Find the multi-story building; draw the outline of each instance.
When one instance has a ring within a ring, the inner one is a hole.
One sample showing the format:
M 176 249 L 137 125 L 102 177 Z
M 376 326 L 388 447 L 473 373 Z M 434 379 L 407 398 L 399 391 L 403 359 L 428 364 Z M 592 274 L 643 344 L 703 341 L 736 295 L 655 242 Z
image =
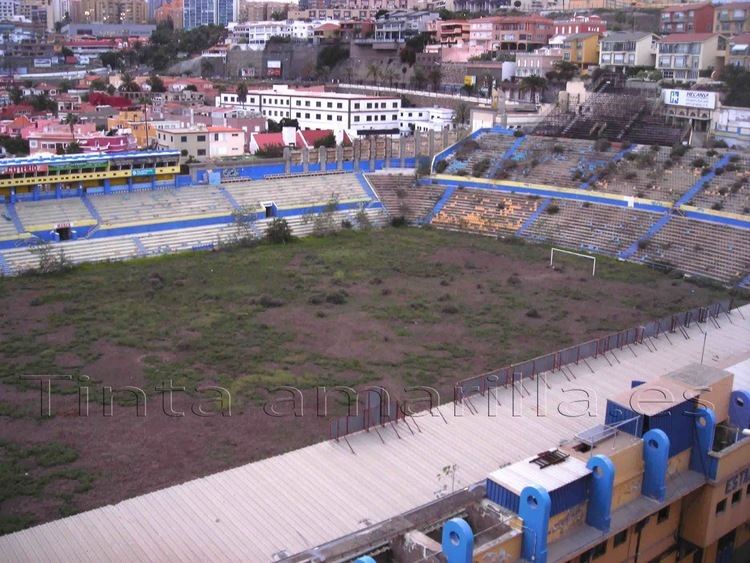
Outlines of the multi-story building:
M 157 23 L 171 21 L 175 29 L 181 29 L 183 26 L 183 18 L 184 4 L 183 0 L 165 0 L 159 7 L 155 9 L 154 18 Z
M 330 129 L 335 131 L 346 130 L 354 136 L 365 135 L 369 133 L 397 134 L 399 129 L 399 111 L 401 107 L 401 97 L 379 97 L 327 92 L 315 90 L 296 90 L 284 85 L 275 85 L 269 90 L 250 90 L 243 104 L 235 93 L 222 93 L 217 99 L 216 106 L 225 106 L 238 105 L 255 111 L 266 118 L 278 121 L 284 118 L 297 120 L 301 129 Z
M 179 150 L 183 156 L 203 159 L 215 157 L 236 156 L 244 154 L 245 150 L 245 133 L 241 129 L 219 126 L 208 126 L 196 125 L 191 127 L 175 128 L 157 128 L 156 133 L 156 145 L 158 150 Z
M 750 33 L 735 36 L 730 39 L 726 57 L 727 65 L 730 65 L 750 71 Z
M 662 10 L 660 18 L 660 33 L 664 35 L 678 33 L 704 33 L 713 31 L 714 23 L 714 8 L 710 3 L 696 4 L 689 4 L 679 4 L 667 7 Z
M 568 19 L 554 21 L 554 35 L 566 35 L 582 33 L 594 33 L 603 34 L 607 29 L 606 21 L 595 15 L 585 16 L 579 15 Z
M 312 21 L 280 20 L 282 21 L 268 20 L 270 21 L 246 22 L 228 25 L 230 35 L 228 40 L 230 44 L 238 46 L 243 50 L 263 50 L 271 38 L 285 38 L 297 41 L 307 41 L 315 38 L 315 30 L 327 22 Z
M 656 67 L 666 79 L 693 81 L 697 80 L 701 74 L 709 74 L 714 70 L 720 70 L 723 66 L 726 48 L 726 37 L 713 33 L 677 33 L 662 38 L 658 45 L 656 61 Z
M 470 25 L 468 20 L 435 20 L 430 27 L 434 28 L 435 40 L 439 45 L 444 47 L 461 46 L 468 43 L 470 38 Z
M 455 111 L 449 108 L 437 107 L 410 107 L 401 109 L 399 113 L 400 129 L 405 134 L 415 131 L 425 132 L 430 131 L 440 131 L 452 129 L 454 125 L 454 121 Z
M 4 21 L 13 19 L 20 11 L 20 0 L 0 0 L 0 21 Z
M 55 22 L 54 17 L 52 3 L 48 0 L 20 0 L 17 15 L 21 15 L 32 23 L 40 26 L 48 31 L 53 31 Z
M 430 12 L 416 12 L 418 11 L 407 12 L 402 10 L 390 13 L 387 16 L 379 18 L 375 21 L 374 36 L 374 43 L 395 44 L 399 44 L 422 32 L 427 32 L 432 22 L 438 19 L 438 14 Z
M 546 45 L 554 32 L 554 22 L 550 19 L 536 15 L 527 16 L 495 16 L 470 20 L 470 45 L 479 46 L 486 51 L 530 51 Z
M 183 0 L 183 25 L 184 29 L 192 29 L 200 26 L 213 24 L 215 25 L 226 26 L 229 22 L 236 21 L 236 17 L 233 0 Z
M 146 24 L 148 20 L 147 7 L 146 3 L 141 0 L 81 0 L 81 8 L 84 18 L 83 23 L 96 22 L 108 24 Z
M 727 3 L 714 6 L 714 23 L 713 32 L 720 33 L 726 35 L 735 35 L 750 32 L 750 2 L 740 2 L 736 3 Z
M 98 38 L 138 38 L 142 40 L 149 38 L 155 29 L 155 25 L 147 24 L 138 24 L 96 23 L 92 22 L 90 23 L 73 23 L 64 25 L 61 31 L 62 34 L 69 37 L 84 36 L 92 36 Z
M 250 0 L 251 1 L 240 1 L 238 7 L 237 22 L 243 22 L 266 21 L 272 19 L 273 14 L 282 14 L 285 20 L 290 5 L 282 2 L 270 2 Z
M 580 33 L 563 36 L 559 46 L 562 51 L 564 61 L 573 63 L 582 68 L 586 68 L 591 65 L 597 65 L 599 62 L 599 37 L 598 33 Z
M 655 65 L 657 42 L 658 38 L 651 33 L 641 32 L 608 32 L 600 41 L 599 65 L 621 71 L 626 68 L 636 66 L 651 67 Z
M 531 76 L 545 77 L 547 74 L 555 69 L 555 63 L 563 59 L 563 50 L 559 47 L 544 47 L 529 53 L 519 53 L 516 57 L 516 76 L 521 78 Z

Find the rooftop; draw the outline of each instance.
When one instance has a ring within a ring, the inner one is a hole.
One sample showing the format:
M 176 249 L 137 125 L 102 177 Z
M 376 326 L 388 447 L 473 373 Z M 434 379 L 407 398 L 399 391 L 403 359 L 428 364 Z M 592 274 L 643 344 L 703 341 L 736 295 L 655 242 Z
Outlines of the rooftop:
M 680 43 L 703 42 L 719 35 L 715 33 L 706 32 L 704 33 L 681 33 L 671 34 L 664 37 L 660 40 L 664 43 Z
M 684 3 L 680 4 L 677 4 L 665 7 L 661 12 L 682 12 L 704 8 L 712 5 L 709 3 Z
M 395 424 L 321 443 L 9 535 L 0 537 L 0 560 L 194 560 L 207 559 L 267 561 L 283 550 L 291 555 L 384 521 L 429 502 L 445 492 L 446 482 L 437 478 L 447 465 L 456 464 L 455 485 L 456 491 L 483 480 L 500 466 L 532 456 L 603 421 L 605 398 L 628 390 L 633 379 L 652 381 L 690 363 L 701 362 L 704 330 L 707 334 L 705 360 L 708 365 L 736 373 L 735 388 L 750 387 L 750 305 L 717 328 L 710 323 L 686 329 L 690 340 L 678 334 L 653 338 L 655 346 L 637 345 L 616 350 L 558 372 L 542 374 L 526 386 L 547 384 L 546 404 L 541 407 L 531 398 L 515 405 L 522 416 L 513 416 L 511 389 L 499 388 L 485 396 L 475 396 L 460 403 L 443 405 Z M 570 405 L 570 376 L 576 384 L 598 398 L 599 411 L 592 417 L 561 416 L 556 406 Z

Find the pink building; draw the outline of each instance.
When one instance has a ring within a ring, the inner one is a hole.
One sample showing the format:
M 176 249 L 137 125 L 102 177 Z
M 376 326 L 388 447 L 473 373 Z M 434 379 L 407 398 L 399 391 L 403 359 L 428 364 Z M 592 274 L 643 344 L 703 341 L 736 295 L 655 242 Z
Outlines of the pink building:
M 65 130 L 39 131 L 32 131 L 28 136 L 30 155 L 43 154 L 55 154 L 61 151 L 66 151 L 72 143 L 76 143 L 84 152 L 104 152 L 108 153 L 132 151 L 137 149 L 136 139 L 131 134 L 115 135 L 107 135 L 102 132 L 92 132 L 86 133 L 72 132 L 69 127 Z
M 554 33 L 554 24 L 553 20 L 537 15 L 526 15 L 522 16 L 495 16 L 470 20 L 470 45 L 480 47 L 487 51 L 531 51 L 547 44 Z
M 556 20 L 554 23 L 554 35 L 569 35 L 583 33 L 597 33 L 601 35 L 607 31 L 607 25 L 605 20 L 595 15 L 589 16 L 575 16 L 569 19 L 563 20 Z

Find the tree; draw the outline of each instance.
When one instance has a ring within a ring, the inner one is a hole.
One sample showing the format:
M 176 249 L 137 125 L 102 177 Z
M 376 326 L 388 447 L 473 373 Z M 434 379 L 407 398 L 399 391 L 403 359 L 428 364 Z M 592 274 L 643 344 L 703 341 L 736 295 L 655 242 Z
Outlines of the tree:
M 380 67 L 375 63 L 373 62 L 368 64 L 366 71 L 366 76 L 372 78 L 372 83 L 377 83 L 377 80 L 380 75 Z
M 66 92 L 72 88 L 73 88 L 73 84 L 70 80 L 64 79 L 58 84 L 58 85 L 57 89 L 62 92 Z
M 201 76 L 205 78 L 214 75 L 214 69 L 213 65 L 210 61 L 206 59 L 202 59 L 200 63 L 201 72 Z
M 90 91 L 106 91 L 108 84 L 104 79 L 100 78 L 96 78 L 91 82 L 90 87 Z
M 11 100 L 13 104 L 20 104 L 23 99 L 23 92 L 18 86 L 14 86 L 9 89 L 8 93 Z
M 66 151 L 67 154 L 78 154 L 83 153 L 83 149 L 82 148 L 77 142 L 73 141 L 74 142 L 69 143 L 67 148 Z
M 287 15 L 286 11 L 273 11 L 271 15 L 271 20 L 277 21 L 281 21 L 287 19 Z
M 267 229 L 266 234 L 266 239 L 273 244 L 285 244 L 293 241 L 294 238 L 290 226 L 284 218 L 277 217 L 272 220 Z
M 123 58 L 120 52 L 112 51 L 108 51 L 100 55 L 100 60 L 103 65 L 109 67 L 114 70 L 122 68 L 123 64 Z
M 381 73 L 381 80 L 388 82 L 389 87 L 393 87 L 393 81 L 399 76 L 396 70 L 390 66 L 386 66 Z
M 74 131 L 74 126 L 81 121 L 79 117 L 76 113 L 69 112 L 67 113 L 63 122 L 66 124 L 68 124 L 72 135 Z
M 519 85 L 519 89 L 522 91 L 530 91 L 531 95 L 532 101 L 536 101 L 536 95 L 537 91 L 543 91 L 546 87 L 547 82 L 544 78 L 537 76 L 527 76 L 522 79 Z
M 418 67 L 414 70 L 412 80 L 416 88 L 420 90 L 424 89 L 427 83 L 427 77 L 422 68 Z
M 389 12 L 385 9 L 380 9 L 376 12 L 375 17 L 375 19 L 378 19 L 383 18 L 387 16 Z
M 456 106 L 454 113 L 453 123 L 457 125 L 463 124 L 468 122 L 470 114 L 469 106 L 466 103 L 462 102 Z
M 126 71 L 121 74 L 121 80 L 120 91 L 127 92 L 137 92 L 141 90 L 139 85 L 136 82 L 134 77 L 131 73 Z
M 166 88 L 162 79 L 155 73 L 151 73 L 147 81 L 150 87 L 152 92 L 166 92 Z
M 428 72 L 427 77 L 434 91 L 437 91 L 440 87 L 442 80 L 442 71 L 440 67 L 435 64 Z
M 314 148 L 326 147 L 327 148 L 336 148 L 336 140 L 334 135 L 332 132 L 327 135 L 319 139 L 314 142 Z
M 248 87 L 246 82 L 243 81 L 238 84 L 237 89 L 237 97 L 240 104 L 244 105 L 247 99 Z
M 74 52 L 68 47 L 67 46 L 63 46 L 60 52 L 63 57 L 67 57 L 74 56 Z
M 723 102 L 727 105 L 743 107 L 750 107 L 750 72 L 731 65 L 727 65 L 719 78 L 725 82 L 727 89 L 727 94 Z

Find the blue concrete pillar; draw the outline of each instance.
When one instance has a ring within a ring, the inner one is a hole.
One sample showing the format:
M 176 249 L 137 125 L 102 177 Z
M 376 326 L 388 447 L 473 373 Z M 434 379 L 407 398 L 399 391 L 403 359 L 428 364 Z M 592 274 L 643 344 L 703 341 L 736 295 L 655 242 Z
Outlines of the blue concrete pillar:
M 643 435 L 643 449 L 644 471 L 642 486 L 642 495 L 661 501 L 664 500 L 666 492 L 666 477 L 668 464 L 670 445 L 670 441 L 665 432 L 659 429 L 651 429 Z
M 694 417 L 694 438 L 690 460 L 690 469 L 701 473 L 708 477 L 715 477 L 711 475 L 709 453 L 712 449 L 716 425 L 716 416 L 712 409 L 705 407 L 700 407 L 696 409 Z
M 15 189 L 11 188 L 9 195 L 9 203 L 10 203 L 14 204 L 17 200 L 16 198 L 16 194 Z
M 587 468 L 592 469 L 589 498 L 587 507 L 586 524 L 605 532 L 609 531 L 611 519 L 611 512 L 615 472 L 614 464 L 607 456 L 597 455 L 590 458 L 587 463 Z
M 62 185 L 61 183 L 57 183 L 55 186 L 55 197 L 58 199 L 62 197 Z
M 127 178 L 127 190 L 128 192 L 132 192 L 133 186 L 133 181 L 132 176 Z
M 111 192 L 111 180 L 109 179 L 104 179 L 103 182 L 103 190 L 105 194 L 107 194 Z
M 32 190 L 32 200 L 37 202 L 40 198 L 40 190 L 39 186 L 34 186 Z
M 152 174 L 150 183 L 151 185 L 151 189 L 155 189 L 156 185 L 156 176 Z
M 745 429 L 750 428 L 750 392 L 742 390 L 737 390 L 732 392 L 730 396 L 729 413 L 729 419 L 731 424 L 740 429 Z
M 546 563 L 548 551 L 547 547 L 548 529 L 551 510 L 551 499 L 548 492 L 542 486 L 527 486 L 522 490 L 519 500 L 519 516 L 523 519 L 522 558 L 537 563 Z
M 473 555 L 474 541 L 473 531 L 467 522 L 461 518 L 453 518 L 447 521 L 443 527 L 442 534 L 442 551 L 448 563 L 471 563 Z

